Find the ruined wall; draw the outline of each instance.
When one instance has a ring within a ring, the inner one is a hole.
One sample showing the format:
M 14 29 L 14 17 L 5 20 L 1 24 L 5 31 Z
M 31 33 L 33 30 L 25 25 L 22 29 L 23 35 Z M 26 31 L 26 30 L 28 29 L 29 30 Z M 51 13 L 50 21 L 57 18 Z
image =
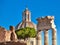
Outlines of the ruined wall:
M 13 41 L 17 40 L 17 36 L 15 32 L 15 30 L 13 26 L 10 26 L 10 30 L 6 30 L 5 28 L 1 27 L 0 28 L 0 42 L 12 41 Z
M 17 39 L 17 34 L 16 36 L 15 30 L 13 26 L 10 26 L 10 30 L 6 30 L 5 28 L 1 27 L 0 28 L 0 45 L 27 45 L 25 41 L 22 41 Z
M 0 42 L 1 42 L 5 41 L 6 35 L 5 37 L 6 31 L 4 28 L 0 27 Z
M 5 36 L 6 36 L 5 41 L 10 41 L 11 33 L 10 29 L 9 31 L 6 31 Z

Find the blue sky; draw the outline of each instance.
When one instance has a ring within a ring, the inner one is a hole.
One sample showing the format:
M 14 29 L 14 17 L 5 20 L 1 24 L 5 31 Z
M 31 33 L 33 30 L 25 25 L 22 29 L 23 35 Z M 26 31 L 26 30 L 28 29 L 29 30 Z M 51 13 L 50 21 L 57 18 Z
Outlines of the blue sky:
M 37 23 L 36 18 L 43 16 L 49 16 L 47 15 L 54 16 L 55 16 L 55 23 L 57 27 L 56 26 L 57 30 L 57 42 L 58 40 L 57 44 L 59 45 L 60 43 L 59 44 L 60 40 L 60 27 L 59 29 L 60 23 L 60 0 L 0 0 L 0 26 L 1 26 L 7 29 L 8 31 L 9 29 L 9 27 L 10 25 L 15 26 L 20 22 L 21 22 L 22 18 L 22 13 L 25 8 L 26 8 L 26 4 L 27 6 L 31 12 L 32 13 L 31 17 L 32 15 L 32 21 L 35 23 Z

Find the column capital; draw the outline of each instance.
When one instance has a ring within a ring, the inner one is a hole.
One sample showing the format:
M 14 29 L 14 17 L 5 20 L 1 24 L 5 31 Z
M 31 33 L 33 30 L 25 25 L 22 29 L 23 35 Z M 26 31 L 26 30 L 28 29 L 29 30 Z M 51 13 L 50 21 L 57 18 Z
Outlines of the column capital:
M 48 31 L 50 29 L 46 29 L 43 31 Z
M 51 29 L 56 31 L 56 28 L 51 28 Z
M 37 30 L 37 33 L 41 32 L 43 30 Z

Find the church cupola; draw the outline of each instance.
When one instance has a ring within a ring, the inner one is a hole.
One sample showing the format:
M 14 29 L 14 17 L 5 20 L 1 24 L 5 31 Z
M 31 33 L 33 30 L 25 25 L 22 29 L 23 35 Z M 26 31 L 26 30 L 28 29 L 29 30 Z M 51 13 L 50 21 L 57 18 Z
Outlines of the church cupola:
M 34 24 L 31 20 L 31 12 L 27 9 L 29 8 L 25 8 L 25 9 L 22 14 L 22 22 L 21 22 L 18 24 L 17 25 L 15 28 L 16 30 L 22 28 L 28 27 L 36 29 L 36 24 Z
M 26 22 L 31 21 L 31 13 L 28 9 L 27 7 L 23 12 L 22 16 L 23 20 L 24 21 L 28 21 Z

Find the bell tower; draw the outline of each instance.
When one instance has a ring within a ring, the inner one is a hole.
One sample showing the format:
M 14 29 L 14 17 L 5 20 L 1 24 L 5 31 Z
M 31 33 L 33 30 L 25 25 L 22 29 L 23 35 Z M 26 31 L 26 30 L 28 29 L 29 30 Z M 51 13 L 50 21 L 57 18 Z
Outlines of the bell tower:
M 28 9 L 27 7 L 23 12 L 22 17 L 22 21 L 24 22 L 27 21 L 25 22 L 30 22 L 31 20 L 31 13 Z

